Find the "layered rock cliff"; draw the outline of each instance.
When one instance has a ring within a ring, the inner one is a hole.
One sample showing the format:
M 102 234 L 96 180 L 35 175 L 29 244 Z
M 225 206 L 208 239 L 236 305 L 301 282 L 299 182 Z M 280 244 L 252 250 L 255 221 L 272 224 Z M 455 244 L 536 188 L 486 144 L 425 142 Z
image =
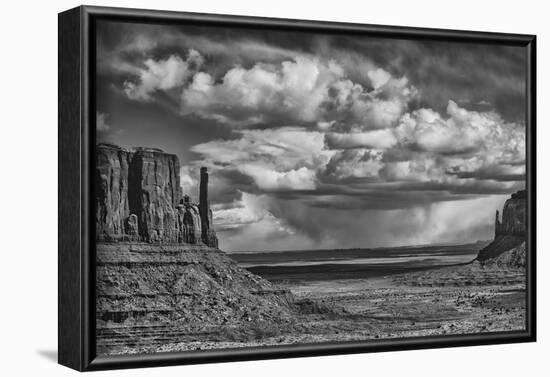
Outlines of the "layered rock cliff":
M 511 195 L 511 198 L 506 201 L 503 209 L 502 222 L 499 219 L 499 214 L 498 210 L 496 211 L 495 230 L 495 237 L 502 235 L 514 235 L 522 237 L 525 236 L 526 228 L 526 193 L 524 189 Z
M 97 350 L 98 354 L 112 354 L 134 352 L 142 353 L 148 349 L 157 350 L 167 344 L 202 341 L 210 342 L 217 337 L 238 339 L 257 328 L 282 328 L 295 320 L 294 296 L 289 291 L 282 289 L 241 267 L 222 251 L 203 245 L 177 245 L 118 242 L 114 243 L 97 243 L 96 284 L 97 299 L 96 304 Z
M 524 255 L 525 253 L 526 227 L 526 193 L 524 189 L 513 194 L 504 204 L 502 216 L 502 221 L 499 217 L 499 210 L 496 211 L 495 226 L 495 238 L 489 245 L 480 251 L 476 259 L 482 263 L 489 262 L 507 252 L 519 248 L 523 244 Z
M 176 236 L 176 221 L 178 212 L 176 208 L 182 197 L 179 174 L 180 166 L 177 156 L 165 153 L 159 150 L 139 148 L 133 153 L 129 169 L 129 200 L 131 212 L 137 216 L 139 234 L 143 236 L 150 241 L 174 241 Z
M 218 241 L 212 226 L 212 214 L 205 194 L 203 202 L 196 204 L 191 202 L 189 196 L 182 197 L 179 172 L 180 168 L 178 157 L 153 148 L 136 148 L 130 151 L 111 144 L 99 144 L 97 148 L 97 158 L 95 184 L 96 230 L 97 239 L 101 241 L 136 241 L 170 243 L 203 243 L 212 247 L 218 247 Z M 201 175 L 206 177 L 206 184 L 201 184 L 201 190 L 207 190 L 207 173 L 206 168 Z
M 98 236 L 108 234 L 113 236 L 120 235 L 127 233 L 126 222 L 130 215 L 130 209 L 128 196 L 129 192 L 128 188 L 129 182 L 128 178 L 131 159 L 131 153 L 116 146 L 112 145 L 103 144 L 98 146 L 96 156 L 95 185 L 96 233 Z

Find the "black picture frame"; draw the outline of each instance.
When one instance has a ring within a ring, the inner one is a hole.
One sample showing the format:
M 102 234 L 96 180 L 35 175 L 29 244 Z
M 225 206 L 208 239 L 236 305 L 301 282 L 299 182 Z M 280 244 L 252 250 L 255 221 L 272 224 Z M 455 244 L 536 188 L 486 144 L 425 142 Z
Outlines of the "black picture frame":
M 59 14 L 58 23 L 59 95 L 58 112 L 59 134 L 59 178 L 58 191 L 59 195 L 58 310 L 58 360 L 60 364 L 81 371 L 188 364 L 359 353 L 525 342 L 536 342 L 536 175 L 536 35 L 526 35 L 357 24 L 190 13 L 99 7 L 81 6 Z M 527 331 L 467 335 L 458 335 L 379 340 L 364 342 L 334 343 L 272 347 L 113 356 L 95 356 L 95 299 L 93 203 L 93 182 L 95 138 L 94 86 L 95 58 L 95 24 L 98 19 L 120 20 L 144 23 L 173 23 L 184 22 L 203 25 L 216 25 L 293 30 L 306 30 L 327 33 L 365 34 L 393 38 L 480 42 L 522 46 L 526 47 L 527 61 L 526 105 L 527 145 L 527 249 Z

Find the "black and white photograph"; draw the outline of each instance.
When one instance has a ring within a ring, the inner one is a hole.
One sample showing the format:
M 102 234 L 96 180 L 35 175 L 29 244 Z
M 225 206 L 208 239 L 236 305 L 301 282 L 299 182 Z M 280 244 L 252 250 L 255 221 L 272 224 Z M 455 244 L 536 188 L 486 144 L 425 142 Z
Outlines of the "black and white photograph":
M 550 287 L 549 176 L 548 78 L 550 26 L 544 1 L 499 2 L 418 0 L 321 2 L 234 0 L 177 1 L 173 0 L 89 0 L 86 5 L 70 0 L 32 1 L 3 3 L 2 40 L 1 234 L 2 238 L 0 376 L 61 377 L 93 372 L 94 376 L 323 377 L 366 375 L 377 377 L 528 377 L 545 375 L 550 348 L 549 303 L 546 287 Z
M 373 36 L 227 27 L 98 21 L 96 41 L 96 137 L 95 208 L 97 252 L 96 309 L 97 353 L 109 355 L 343 342 L 444 335 L 501 333 L 526 330 L 526 186 L 526 47 L 489 44 L 397 39 Z
M 367 374 L 377 377 L 543 376 L 550 346 L 550 327 L 543 324 L 550 309 L 545 289 L 550 283 L 547 222 L 550 204 L 545 160 L 550 160 L 546 89 L 550 28 L 544 4 L 533 0 L 493 3 L 471 0 L 449 3 L 433 0 L 370 2 L 225 1 L 125 0 L 77 2 L 6 2 L 2 24 L 2 186 L 1 354 L 0 375 L 58 377 L 91 372 L 101 376 L 328 377 Z

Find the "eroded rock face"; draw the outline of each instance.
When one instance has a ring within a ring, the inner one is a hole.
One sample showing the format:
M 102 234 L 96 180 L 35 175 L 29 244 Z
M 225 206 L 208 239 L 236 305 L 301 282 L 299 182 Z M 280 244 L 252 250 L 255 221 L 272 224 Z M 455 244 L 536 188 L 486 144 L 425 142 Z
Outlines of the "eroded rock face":
M 526 236 L 526 192 L 522 190 L 511 195 L 511 198 L 505 201 L 502 216 L 502 222 L 499 218 L 499 211 L 496 212 L 495 225 L 495 238 L 493 242 L 479 252 L 477 259 L 479 261 L 488 263 L 493 259 L 508 251 L 518 247 L 525 242 Z
M 206 229 L 203 225 L 202 234 L 202 239 L 205 244 L 210 246 L 213 247 L 218 247 L 218 240 L 215 232 L 212 226 L 213 222 L 212 215 L 212 211 L 208 208 L 207 215 L 208 223 Z
M 97 158 L 95 184 L 96 234 L 99 235 L 109 234 L 115 236 L 120 236 L 126 233 L 125 224 L 126 219 L 130 216 L 130 210 L 128 196 L 128 182 L 129 166 L 132 153 L 113 145 L 103 144 L 97 148 Z
M 495 265 L 499 267 L 506 268 L 524 268 L 526 265 L 526 244 L 524 240 L 520 245 L 509 250 L 504 252 L 497 257 L 487 260 L 486 265 Z
M 172 242 L 177 240 L 176 229 L 177 205 L 182 197 L 179 172 L 180 168 L 178 157 L 155 149 L 138 149 L 134 154 L 130 164 L 129 184 L 130 212 L 137 215 L 140 234 L 148 240 Z
M 497 215 L 495 230 L 495 235 L 512 235 L 521 236 L 525 235 L 526 229 L 526 195 L 524 190 L 511 195 L 511 198 L 506 201 L 503 209 L 502 222 L 499 222 Z
M 195 244 L 200 243 L 202 231 L 201 222 L 198 205 L 190 203 L 188 200 L 177 206 L 178 214 L 177 226 L 178 234 L 178 242 L 182 242 Z
M 168 243 L 203 243 L 212 247 L 217 247 L 218 241 L 212 226 L 212 215 L 206 200 L 201 204 L 191 203 L 187 195 L 183 200 L 180 182 L 180 167 L 178 157 L 153 148 L 137 148 L 131 151 L 109 144 L 101 144 L 97 146 L 96 187 L 96 235 L 98 240 L 107 241 L 138 241 Z M 201 183 L 201 199 L 207 198 L 207 180 Z
M 135 214 L 131 214 L 128 218 L 127 220 L 127 224 L 126 229 L 128 235 L 133 236 L 139 236 L 139 232 L 138 219 L 136 215 Z

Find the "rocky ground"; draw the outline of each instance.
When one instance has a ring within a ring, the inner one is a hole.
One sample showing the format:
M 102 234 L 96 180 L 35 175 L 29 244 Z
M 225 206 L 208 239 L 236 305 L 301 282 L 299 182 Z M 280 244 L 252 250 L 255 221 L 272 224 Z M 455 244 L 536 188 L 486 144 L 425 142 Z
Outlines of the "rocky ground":
M 264 336 L 269 333 L 271 327 L 285 327 L 294 320 L 295 316 L 290 304 L 293 300 L 292 294 L 287 290 L 282 289 L 240 267 L 220 250 L 200 245 L 157 245 L 125 243 L 99 243 L 97 247 L 96 321 L 98 353 L 153 352 L 165 344 L 173 341 L 227 339 L 233 331 L 241 338 Z
M 182 253 L 165 248 L 161 259 L 145 246 L 138 248 L 100 246 L 100 263 L 98 267 L 99 303 L 98 322 L 98 352 L 112 354 L 174 351 L 359 340 L 452 334 L 465 334 L 521 330 L 525 329 L 525 268 L 494 263 L 486 266 L 479 263 L 366 279 L 270 283 L 240 268 L 221 252 L 203 249 Z
M 353 339 L 387 338 L 452 334 L 465 334 L 519 330 L 525 329 L 525 273 L 523 269 L 514 269 L 494 267 L 484 268 L 476 262 L 472 264 L 398 275 L 375 279 L 325 282 L 315 282 L 290 288 L 297 297 L 307 297 L 313 300 L 323 300 L 334 305 L 341 305 L 351 316 L 350 320 L 358 331 L 354 332 Z M 349 321 L 344 317 L 327 321 L 325 328 L 336 327 Z M 319 321 L 315 327 L 323 327 Z

